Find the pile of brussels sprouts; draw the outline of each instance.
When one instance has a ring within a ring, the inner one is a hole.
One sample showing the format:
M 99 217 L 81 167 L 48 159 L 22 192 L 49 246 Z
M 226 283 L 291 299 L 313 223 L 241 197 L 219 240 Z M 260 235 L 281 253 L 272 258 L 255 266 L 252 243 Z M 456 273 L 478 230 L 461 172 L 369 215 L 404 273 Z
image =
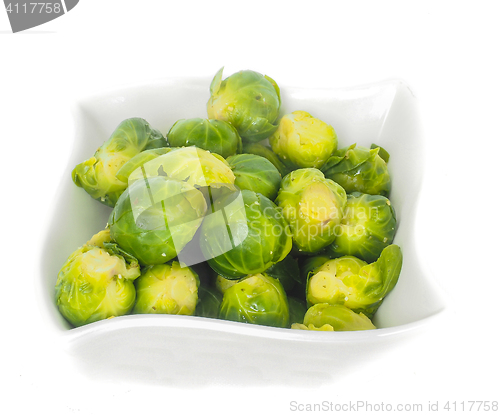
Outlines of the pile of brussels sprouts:
M 279 87 L 271 78 L 249 70 L 236 73 L 223 80 L 221 68 L 211 83 L 206 118 L 180 119 L 173 125 L 165 136 L 140 117 L 123 120 L 92 157 L 76 166 L 72 173 L 73 181 L 93 198 L 110 207 L 109 219 L 101 231 L 71 254 L 60 270 L 56 284 L 56 301 L 61 314 L 75 327 L 121 315 L 150 313 L 190 315 L 284 328 L 331 331 L 375 329 L 371 320 L 385 297 L 394 287 L 401 271 L 402 257 L 400 248 L 392 243 L 396 232 L 395 213 L 390 201 L 391 178 L 387 168 L 389 154 L 376 144 L 369 148 L 353 145 L 338 149 L 337 134 L 332 126 L 304 111 L 280 115 L 281 100 Z

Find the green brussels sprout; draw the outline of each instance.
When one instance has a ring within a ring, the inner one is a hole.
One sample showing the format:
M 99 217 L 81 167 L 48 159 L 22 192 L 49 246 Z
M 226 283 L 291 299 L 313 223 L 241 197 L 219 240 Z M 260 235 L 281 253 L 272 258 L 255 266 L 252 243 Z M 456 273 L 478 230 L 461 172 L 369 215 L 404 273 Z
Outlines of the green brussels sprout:
M 170 146 L 175 147 L 183 147 L 194 146 L 220 155 L 225 158 L 241 152 L 242 143 L 241 138 L 235 128 L 227 122 L 221 120 L 211 119 L 193 118 L 179 120 L 173 125 L 167 134 L 167 140 Z
M 350 146 L 336 151 L 326 162 L 321 169 L 326 177 L 338 183 L 345 189 L 347 193 L 360 192 L 375 195 L 389 196 L 391 188 L 391 178 L 388 170 L 386 161 L 379 155 L 380 147 L 370 149 L 354 144 Z
M 267 269 L 265 270 L 264 274 L 279 280 L 283 287 L 286 292 L 291 291 L 296 285 L 301 283 L 300 274 L 300 270 L 296 259 L 289 253 L 283 260 L 276 263 Z
M 112 238 L 122 249 L 136 257 L 142 265 L 152 265 L 161 264 L 173 259 L 193 238 L 202 221 L 207 208 L 207 204 L 203 193 L 189 183 L 161 176 L 134 181 L 119 198 L 112 212 L 108 221 Z
M 286 162 L 292 163 L 295 167 L 304 168 L 320 168 L 337 148 L 337 136 L 335 131 L 332 126 L 304 111 L 295 111 L 290 114 L 283 115 L 279 123 L 279 127 L 269 139 L 272 150 L 282 158 Z
M 89 241 L 70 255 L 59 272 L 55 286 L 57 306 L 60 312 L 72 325 L 77 327 L 100 320 L 127 314 L 132 310 L 136 297 L 136 292 L 133 281 L 140 275 L 140 269 L 137 260 L 128 263 L 125 258 L 106 246 L 111 241 L 109 228 L 98 233 Z
M 402 265 L 402 254 L 400 248 L 396 245 L 390 245 L 384 249 L 376 262 L 369 264 L 353 256 L 346 256 L 328 261 L 320 267 L 309 277 L 306 294 L 308 305 L 323 303 L 344 305 L 356 312 L 361 312 L 371 319 L 385 297 L 394 287 L 399 277 Z
M 145 267 L 135 282 L 137 294 L 137 300 L 132 312 L 138 314 L 162 314 L 193 315 L 198 301 L 198 296 L 199 278 L 196 272 L 191 268 L 173 260 L 171 263 L 162 264 Z
M 355 192 L 347 196 L 347 203 L 337 236 L 333 243 L 326 248 L 325 252 L 334 258 L 349 255 L 355 256 L 367 262 L 373 262 L 378 258 L 385 247 L 392 244 L 396 230 L 396 221 L 395 212 L 390 202 L 386 197 L 379 195 L 372 195 Z
M 211 95 L 207 105 L 207 112 L 209 118 L 228 122 L 234 126 L 244 141 L 257 142 L 267 138 L 277 129 L 277 120 L 281 104 L 280 92 L 277 83 L 269 77 L 253 71 L 248 70 L 237 72 L 222 81 L 222 67 L 214 77 L 210 86 Z
M 337 228 L 341 221 L 346 200 L 346 193 L 343 188 L 331 180 L 325 178 L 322 172 L 314 168 L 307 168 L 293 171 L 282 180 L 282 184 L 275 202 L 282 210 L 291 227 L 294 245 L 301 251 L 312 253 L 320 250 L 333 242 L 336 236 Z
M 201 229 L 201 249 L 210 266 L 219 274 L 228 279 L 238 279 L 247 275 L 261 273 L 274 264 L 284 259 L 290 251 L 292 244 L 287 223 L 281 212 L 271 200 L 260 194 L 248 190 L 244 190 L 239 193 L 229 194 L 216 199 L 212 206 L 213 212 L 205 217 Z
M 261 156 L 265 158 L 271 162 L 277 169 L 282 177 L 284 177 L 294 169 L 289 166 L 285 165 L 276 153 L 274 153 L 270 147 L 261 143 L 247 143 L 243 143 L 242 153 L 247 154 L 252 154 Z
M 200 285 L 198 292 L 199 301 L 196 307 L 195 314 L 196 316 L 212 318 L 218 318 L 219 310 L 223 295 L 218 289 L 213 287 L 209 286 Z
M 302 325 L 292 325 L 292 328 L 310 330 L 333 331 L 354 331 L 376 329 L 370 319 L 361 313 L 358 314 L 347 307 L 342 305 L 319 304 L 315 304 L 306 311 Z
M 297 324 L 302 324 L 307 308 L 305 301 L 299 299 L 295 297 L 288 295 L 289 315 L 289 321 L 290 325 Z
M 276 198 L 281 182 L 281 175 L 274 165 L 268 160 L 261 156 L 250 154 L 239 154 L 226 158 L 235 176 L 235 180 L 234 184 L 241 190 L 250 190 L 263 195 L 272 200 Z
M 72 179 L 77 186 L 81 187 L 93 198 L 112 208 L 120 196 L 127 187 L 128 183 L 116 177 L 118 170 L 130 159 L 145 150 L 167 146 L 167 143 L 161 132 L 152 128 L 146 120 L 139 118 L 130 118 L 121 122 L 108 140 L 95 152 L 94 156 L 76 166 L 72 172 Z
M 255 274 L 243 278 L 234 285 L 225 291 L 220 308 L 219 314 L 219 318 L 232 321 L 286 328 L 289 324 L 289 310 L 287 297 L 279 281 L 271 277 L 266 276 L 262 274 Z
M 135 170 L 129 176 L 129 184 L 137 180 L 144 180 L 151 177 L 162 176 L 185 182 L 197 188 L 223 184 L 234 184 L 235 177 L 229 165 L 223 157 L 216 153 L 211 153 L 205 150 L 192 146 L 194 147 L 173 148 L 170 152 L 152 159 Z

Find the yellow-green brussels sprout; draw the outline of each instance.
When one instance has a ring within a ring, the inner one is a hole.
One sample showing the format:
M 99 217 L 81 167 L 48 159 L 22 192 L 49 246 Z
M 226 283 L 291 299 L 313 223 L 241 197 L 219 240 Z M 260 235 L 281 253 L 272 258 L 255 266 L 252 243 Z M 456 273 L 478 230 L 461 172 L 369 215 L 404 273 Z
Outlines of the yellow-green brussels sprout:
M 337 136 L 335 131 L 332 126 L 304 111 L 295 111 L 290 114 L 283 115 L 279 123 L 279 127 L 269 139 L 272 150 L 282 158 L 286 162 L 290 162 L 295 166 L 301 168 L 320 168 L 337 148 Z
M 320 170 L 313 168 L 294 170 L 282 180 L 281 187 L 275 202 L 282 210 L 285 217 L 290 225 L 295 246 L 301 251 L 312 253 L 320 250 L 333 242 L 336 236 L 337 228 L 342 218 L 346 200 L 346 193 L 344 189 L 332 180 L 326 179 Z
M 56 303 L 61 314 L 74 326 L 80 326 L 103 319 L 124 315 L 130 312 L 136 299 L 136 292 L 133 281 L 140 275 L 140 269 L 137 260 L 129 262 L 113 249 L 108 229 L 97 234 L 89 241 L 70 255 L 59 272 L 55 288 L 56 292 Z
M 402 265 L 402 254 L 400 248 L 396 245 L 390 245 L 384 249 L 376 262 L 369 264 L 353 256 L 346 256 L 328 261 L 318 268 L 309 277 L 306 294 L 308 305 L 323 303 L 344 305 L 356 312 L 363 312 L 367 317 L 371 318 L 381 304 L 384 298 L 394 287 L 399 277 Z
M 194 146 L 220 155 L 225 158 L 241 152 L 242 143 L 241 138 L 235 128 L 230 124 L 221 120 L 211 119 L 193 118 L 179 120 L 173 125 L 167 134 L 167 140 L 170 146 L 175 147 L 183 147 Z
M 234 184 L 241 190 L 250 190 L 263 195 L 272 200 L 276 198 L 281 182 L 281 175 L 274 165 L 270 161 L 263 157 L 251 154 L 239 154 L 226 158 L 235 176 L 235 180 Z
M 325 252 L 333 258 L 348 255 L 355 256 L 367 262 L 373 262 L 378 258 L 385 247 L 392 244 L 396 230 L 396 221 L 395 212 L 390 202 L 386 197 L 379 195 L 372 195 L 355 192 L 347 196 L 347 202 L 343 217 L 339 227 L 339 231 L 337 237 L 332 244 L 327 247 Z
M 145 267 L 135 282 L 137 294 L 137 300 L 132 312 L 138 314 L 164 314 L 193 315 L 198 301 L 198 295 L 199 279 L 197 273 L 191 268 L 173 260 L 171 263 L 162 264 Z
M 303 324 L 292 325 L 292 328 L 309 330 L 332 331 L 352 331 L 376 329 L 370 319 L 361 313 L 357 313 L 342 305 L 316 304 L 308 309 L 303 320 Z
M 94 156 L 76 166 L 72 172 L 72 179 L 76 185 L 83 188 L 90 196 L 106 205 L 113 207 L 121 194 L 127 187 L 128 183 L 117 178 L 116 174 L 125 163 L 144 150 L 168 146 L 162 133 L 152 128 L 146 120 L 139 118 L 130 118 L 121 122 L 108 140 L 95 152 Z
M 276 153 L 274 153 L 270 147 L 264 144 L 260 143 L 250 143 L 246 142 L 248 143 L 243 143 L 242 153 L 258 155 L 263 157 L 270 161 L 276 168 L 279 172 L 282 178 L 284 177 L 293 170 L 293 169 L 283 163 L 283 162 Z
M 209 118 L 228 122 L 234 126 L 244 141 L 257 142 L 267 138 L 277 129 L 276 121 L 278 117 L 281 103 L 279 88 L 274 80 L 257 72 L 247 70 L 238 72 L 222 80 L 223 67 L 215 76 L 210 86 L 211 95 L 207 105 L 207 112 Z
M 261 274 L 246 276 L 224 292 L 219 314 L 219 318 L 232 321 L 286 328 L 289 324 L 289 311 L 287 297 L 279 281 L 271 277 Z
M 189 183 L 161 176 L 157 176 L 142 180 L 134 181 L 119 198 L 112 212 L 108 221 L 112 238 L 122 249 L 136 257 L 142 265 L 150 265 L 161 264 L 171 260 L 191 241 L 200 225 L 207 208 L 207 203 L 202 192 Z
M 281 212 L 271 200 L 260 194 L 248 190 L 244 190 L 218 198 L 212 206 L 212 213 L 206 216 L 203 222 L 201 230 L 201 249 L 212 269 L 221 275 L 229 279 L 237 279 L 252 274 L 261 273 L 274 264 L 282 260 L 290 252 L 292 244 L 287 223 Z
M 380 147 L 370 149 L 354 144 L 350 146 L 336 151 L 326 162 L 321 169 L 326 177 L 338 183 L 345 189 L 347 193 L 360 192 L 375 195 L 379 194 L 387 197 L 391 189 L 391 178 L 388 170 L 386 161 L 379 155 Z

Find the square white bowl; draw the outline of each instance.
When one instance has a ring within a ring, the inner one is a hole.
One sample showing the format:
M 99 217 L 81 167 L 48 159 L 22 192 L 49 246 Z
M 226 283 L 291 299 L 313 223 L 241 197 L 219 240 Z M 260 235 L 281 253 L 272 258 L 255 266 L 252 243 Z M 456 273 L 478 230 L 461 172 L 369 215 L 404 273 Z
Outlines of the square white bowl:
M 168 79 L 145 85 L 135 85 L 108 91 L 77 101 L 73 108 L 76 135 L 74 149 L 61 183 L 41 256 L 41 272 L 37 281 L 42 313 L 50 331 L 57 339 L 58 344 L 76 358 L 82 370 L 100 377 L 189 386 L 214 382 L 253 384 L 264 382 L 302 384 L 305 380 L 321 382 L 339 377 L 415 335 L 446 308 L 443 297 L 425 270 L 418 254 L 418 242 L 415 237 L 415 221 L 422 176 L 424 145 L 415 97 L 401 80 L 390 80 L 358 87 L 339 89 L 312 89 L 281 86 L 282 113 L 304 110 L 332 125 L 337 132 L 340 148 L 355 143 L 369 147 L 373 142 L 387 149 L 391 156 L 388 166 L 394 182 L 390 198 L 396 211 L 398 226 L 395 241 L 403 250 L 403 267 L 398 284 L 385 300 L 375 317 L 376 330 L 353 332 L 314 332 L 266 327 L 198 317 L 159 315 L 130 315 L 102 321 L 72 329 L 56 309 L 54 287 L 59 269 L 70 254 L 106 226 L 111 209 L 94 200 L 71 181 L 71 171 L 75 165 L 91 156 L 123 119 L 142 116 L 165 135 L 177 119 L 199 117 L 205 118 L 211 78 L 203 79 Z

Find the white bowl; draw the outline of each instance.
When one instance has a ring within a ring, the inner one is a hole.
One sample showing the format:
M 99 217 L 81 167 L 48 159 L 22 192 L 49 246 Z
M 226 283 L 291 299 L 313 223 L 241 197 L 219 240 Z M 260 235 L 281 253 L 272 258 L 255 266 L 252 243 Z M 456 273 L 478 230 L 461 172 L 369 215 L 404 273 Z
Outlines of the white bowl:
M 401 246 L 404 256 L 403 267 L 398 284 L 385 300 L 374 320 L 377 330 L 353 332 L 314 332 L 266 327 L 198 317 L 155 315 L 131 315 L 98 322 L 72 330 L 59 313 L 54 300 L 56 276 L 69 254 L 105 227 L 111 209 L 94 200 L 71 181 L 71 171 L 75 165 L 91 156 L 122 120 L 131 117 L 143 117 L 165 134 L 176 120 L 182 118 L 205 117 L 211 79 L 202 79 L 169 79 L 146 85 L 136 85 L 109 91 L 80 100 L 74 106 L 75 129 L 76 133 L 74 150 L 64 175 L 56 201 L 52 221 L 49 225 L 41 261 L 42 271 L 38 282 L 39 294 L 47 327 L 55 336 L 57 344 L 72 355 L 83 371 L 101 377 L 190 386 L 224 381 L 231 384 L 282 383 L 303 384 L 305 380 L 321 382 L 339 377 L 412 337 L 444 310 L 446 303 L 422 266 L 414 231 L 423 164 L 423 147 L 416 101 L 409 88 L 400 80 L 390 80 L 368 85 L 343 89 L 316 89 L 281 87 L 283 112 L 304 110 L 332 125 L 338 134 L 340 148 L 355 143 L 366 146 L 376 143 L 390 152 L 389 168 L 393 179 L 391 199 L 397 213 L 398 225 L 395 243 Z

